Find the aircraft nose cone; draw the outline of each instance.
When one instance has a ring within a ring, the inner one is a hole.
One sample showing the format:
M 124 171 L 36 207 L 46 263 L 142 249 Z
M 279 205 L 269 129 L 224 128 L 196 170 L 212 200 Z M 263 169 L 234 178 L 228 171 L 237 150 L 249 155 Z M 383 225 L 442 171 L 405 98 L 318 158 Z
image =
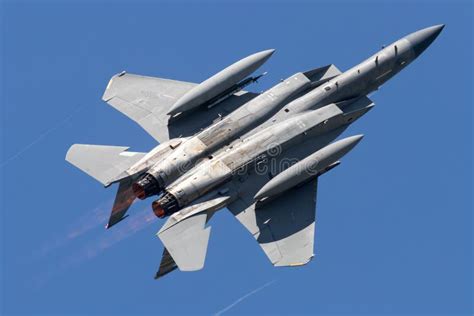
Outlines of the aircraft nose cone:
M 444 24 L 440 24 L 423 29 L 410 34 L 405 37 L 412 45 L 413 50 L 414 50 L 417 57 L 434 41 L 443 29 L 445 25 Z

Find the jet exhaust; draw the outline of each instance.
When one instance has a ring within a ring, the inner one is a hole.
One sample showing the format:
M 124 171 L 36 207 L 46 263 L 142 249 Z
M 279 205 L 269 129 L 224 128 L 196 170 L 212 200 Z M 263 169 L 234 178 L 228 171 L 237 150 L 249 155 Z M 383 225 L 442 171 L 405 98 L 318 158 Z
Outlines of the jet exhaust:
M 143 200 L 150 196 L 159 194 L 160 193 L 162 189 L 157 179 L 150 174 L 147 173 L 139 180 L 132 185 L 132 188 L 133 192 L 138 199 Z
M 152 204 L 152 208 L 155 215 L 160 218 L 163 218 L 172 214 L 180 210 L 180 208 L 177 200 L 171 193 L 167 192 L 160 198 L 161 199 L 155 200 Z

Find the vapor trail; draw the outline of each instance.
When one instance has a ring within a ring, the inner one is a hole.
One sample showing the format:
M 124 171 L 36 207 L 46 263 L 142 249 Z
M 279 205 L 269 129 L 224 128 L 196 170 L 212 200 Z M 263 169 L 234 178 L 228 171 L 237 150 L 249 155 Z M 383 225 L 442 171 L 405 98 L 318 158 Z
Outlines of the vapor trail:
M 78 265 L 97 256 L 112 246 L 129 237 L 153 223 L 158 218 L 147 208 L 136 214 L 135 214 L 113 229 L 106 231 L 98 237 L 88 243 L 86 243 L 78 250 L 74 251 L 74 253 L 61 261 L 61 268 L 66 269 Z
M 157 220 L 156 216 L 147 208 L 136 214 L 135 214 L 116 227 L 112 229 L 105 231 L 99 236 L 85 243 L 78 249 L 74 249 L 72 253 L 59 259 L 45 271 L 40 271 L 33 277 L 30 280 L 31 285 L 38 289 L 42 288 L 48 280 L 55 276 L 66 272 L 98 256 L 111 247 L 128 238 L 153 223 Z
M 72 212 L 75 214 L 83 214 L 79 218 L 73 219 L 72 223 L 61 232 L 55 234 L 55 237 L 51 238 L 42 244 L 37 250 L 33 252 L 33 255 L 42 257 L 48 254 L 52 251 L 62 247 L 100 225 L 105 225 L 111 211 L 110 211 L 113 200 L 108 200 L 99 204 L 94 208 L 86 212 Z
M 273 280 L 256 289 L 255 289 L 241 297 L 234 302 L 223 309 L 214 314 L 216 315 L 214 316 L 218 316 L 226 312 L 246 299 L 252 295 L 253 295 L 276 282 L 276 280 Z
M 62 120 L 52 127 L 48 129 L 37 137 L 36 139 L 24 147 L 15 154 L 4 161 L 0 163 L 0 168 L 2 168 L 12 161 L 14 160 L 27 151 L 39 142 L 41 141 L 47 136 L 64 125 L 66 123 L 80 110 L 85 106 L 83 105 L 79 106 L 78 106 L 75 110 Z

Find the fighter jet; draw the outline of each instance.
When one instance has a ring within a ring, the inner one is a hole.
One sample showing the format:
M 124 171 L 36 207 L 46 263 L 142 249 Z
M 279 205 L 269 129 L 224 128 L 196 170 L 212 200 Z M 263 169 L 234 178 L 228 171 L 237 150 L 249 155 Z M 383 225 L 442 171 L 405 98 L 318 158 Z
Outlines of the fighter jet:
M 261 94 L 242 90 L 248 85 L 257 81 L 262 75 L 250 76 L 272 56 L 274 49 L 255 53 L 233 64 L 199 84 L 130 74 L 123 72 L 112 77 L 103 96 L 103 100 L 136 122 L 160 143 L 148 153 L 129 151 L 127 147 L 75 144 L 67 151 L 66 160 L 99 181 L 106 187 L 118 182 L 118 189 L 107 229 L 126 218 L 126 212 L 136 198 L 143 200 L 153 196 L 152 209 L 155 215 L 166 220 L 157 235 L 164 245 L 161 264 L 155 277 L 159 278 L 177 268 L 183 272 L 203 269 L 211 230 L 209 222 L 214 213 L 227 208 L 253 236 L 274 266 L 297 266 L 307 264 L 314 255 L 315 210 L 317 185 L 319 177 L 340 164 L 340 160 L 362 140 L 362 135 L 351 136 L 335 141 L 349 125 L 373 108 L 374 104 L 368 96 L 419 56 L 439 35 L 445 25 L 436 25 L 412 33 L 394 42 L 359 64 L 343 73 L 333 64 L 303 72 L 297 72 Z

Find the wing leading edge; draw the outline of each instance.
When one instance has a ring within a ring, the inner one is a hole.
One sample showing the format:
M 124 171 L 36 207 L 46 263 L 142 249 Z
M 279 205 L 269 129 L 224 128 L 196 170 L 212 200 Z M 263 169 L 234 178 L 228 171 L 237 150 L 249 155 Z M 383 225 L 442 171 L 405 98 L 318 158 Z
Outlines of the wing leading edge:
M 178 119 L 170 121 L 167 114 L 175 102 L 187 92 L 198 84 L 193 83 L 131 74 L 123 72 L 111 78 L 102 98 L 107 103 L 137 123 L 155 139 L 161 143 L 177 137 L 185 137 L 190 136 L 213 123 L 217 119 L 226 115 L 253 98 L 259 94 L 245 91 L 238 92 L 211 108 L 199 108 L 190 115 L 183 115 Z
M 153 137 L 161 143 L 170 139 L 167 133 L 167 118 L 166 114 L 171 107 L 180 97 L 193 88 L 196 84 L 187 82 L 151 77 L 129 74 L 123 72 L 112 77 L 109 82 L 102 98 L 106 102 L 136 122 L 143 128 Z

